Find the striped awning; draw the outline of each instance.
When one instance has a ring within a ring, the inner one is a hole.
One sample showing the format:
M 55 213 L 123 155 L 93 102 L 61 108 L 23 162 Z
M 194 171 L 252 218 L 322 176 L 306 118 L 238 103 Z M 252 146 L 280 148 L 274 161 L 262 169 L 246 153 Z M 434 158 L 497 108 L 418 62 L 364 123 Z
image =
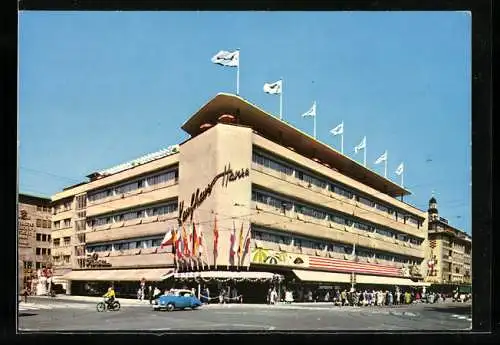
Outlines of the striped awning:
M 302 281 L 307 282 L 320 282 L 343 283 L 350 283 L 351 279 L 350 274 L 346 273 L 329 272 L 325 272 L 306 270 L 292 270 L 295 275 Z
M 179 279 L 193 279 L 197 278 L 210 279 L 266 279 L 271 280 L 275 277 L 275 273 L 265 272 L 243 271 L 238 272 L 234 271 L 202 271 L 200 272 L 187 272 L 177 273 L 173 274 L 174 278 Z
M 415 282 L 408 278 L 402 278 L 382 276 L 367 275 L 363 275 L 357 274 L 356 277 L 356 284 L 363 284 L 386 285 L 409 286 L 429 286 L 427 285 L 420 285 L 422 284 L 426 284 L 428 283 Z
M 147 281 L 160 281 L 164 279 L 163 277 L 173 274 L 173 269 L 162 269 L 156 268 L 154 269 L 133 269 L 111 270 L 75 270 L 63 276 L 61 279 L 81 281 L 139 281 L 144 278 Z

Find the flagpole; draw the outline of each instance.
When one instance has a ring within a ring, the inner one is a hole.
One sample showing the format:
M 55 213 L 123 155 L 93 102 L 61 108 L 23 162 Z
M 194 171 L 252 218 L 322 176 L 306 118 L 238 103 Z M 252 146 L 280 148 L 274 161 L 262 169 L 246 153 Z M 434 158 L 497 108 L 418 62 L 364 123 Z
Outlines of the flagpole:
M 343 141 L 343 135 L 344 127 L 343 129 L 343 124 L 342 122 L 342 126 L 341 141 L 341 152 L 343 155 L 343 146 L 344 148 Z
M 235 50 L 239 51 L 238 52 L 238 57 L 237 72 L 237 76 L 236 89 L 236 93 L 239 97 L 239 87 L 240 71 L 240 55 L 239 48 Z
M 316 138 L 316 115 L 314 115 L 314 125 L 313 134 L 315 140 Z
M 279 109 L 280 120 L 282 120 L 282 108 L 283 104 L 282 106 L 283 89 L 283 78 L 281 78 L 281 82 L 280 99 L 280 111 Z
M 367 148 L 366 137 L 365 137 L 364 154 L 364 165 L 366 168 L 366 154 Z
M 385 163 L 384 173 L 384 177 L 387 178 L 387 168 L 388 154 L 386 150 L 386 158 L 384 163 Z

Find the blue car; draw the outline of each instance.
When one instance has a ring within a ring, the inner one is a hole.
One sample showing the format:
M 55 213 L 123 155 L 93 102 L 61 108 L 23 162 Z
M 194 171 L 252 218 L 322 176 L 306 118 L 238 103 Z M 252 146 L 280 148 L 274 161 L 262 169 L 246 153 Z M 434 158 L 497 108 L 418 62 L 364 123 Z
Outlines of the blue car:
M 163 295 L 156 299 L 153 306 L 153 310 L 157 311 L 160 310 L 173 311 L 176 309 L 183 309 L 187 308 L 196 309 L 203 305 L 200 300 L 189 290 L 170 290 L 167 294 Z

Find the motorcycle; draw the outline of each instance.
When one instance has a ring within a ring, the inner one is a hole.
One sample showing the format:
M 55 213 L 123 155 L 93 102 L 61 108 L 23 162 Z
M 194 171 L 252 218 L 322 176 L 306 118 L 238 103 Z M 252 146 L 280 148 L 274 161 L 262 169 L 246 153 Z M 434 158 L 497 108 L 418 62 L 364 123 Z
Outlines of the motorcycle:
M 116 311 L 120 310 L 120 303 L 116 300 L 115 300 L 110 304 L 109 304 L 104 301 L 97 303 L 96 308 L 98 312 L 103 312 L 108 309 L 108 310 L 112 311 Z

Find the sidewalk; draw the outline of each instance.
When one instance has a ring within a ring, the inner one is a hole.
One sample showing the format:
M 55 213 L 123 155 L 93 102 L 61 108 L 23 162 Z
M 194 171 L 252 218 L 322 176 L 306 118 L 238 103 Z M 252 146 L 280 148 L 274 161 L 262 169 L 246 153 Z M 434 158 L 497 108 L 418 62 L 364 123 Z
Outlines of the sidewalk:
M 60 295 L 59 295 L 55 297 L 45 296 L 28 296 L 28 303 L 34 301 L 52 300 L 57 301 L 85 302 L 90 303 L 96 303 L 103 301 L 103 297 L 85 296 Z M 145 300 L 141 301 L 136 299 L 118 298 L 117 299 L 121 305 L 139 305 L 150 306 L 149 300 Z

